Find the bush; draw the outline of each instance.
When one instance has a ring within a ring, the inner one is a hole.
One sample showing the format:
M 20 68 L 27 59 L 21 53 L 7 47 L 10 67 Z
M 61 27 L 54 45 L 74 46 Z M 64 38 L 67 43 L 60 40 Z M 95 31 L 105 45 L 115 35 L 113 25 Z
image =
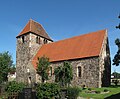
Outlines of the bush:
M 18 83 L 15 81 L 11 81 L 13 82 L 8 82 L 8 84 L 7 84 L 5 89 L 8 93 L 13 92 L 18 92 L 22 91 L 22 90 L 25 86 L 26 85 L 22 83 Z
M 108 89 L 104 89 L 104 92 L 108 92 L 109 90 Z
M 90 91 L 93 89 L 89 88 L 87 89 Z
M 102 92 L 100 91 L 95 91 L 96 94 L 100 94 Z
M 38 99 L 52 99 L 54 96 L 54 98 L 57 97 L 55 98 L 59 97 L 60 89 L 58 85 L 59 84 L 53 83 L 47 83 L 43 84 L 38 84 L 36 90 Z
M 119 81 L 120 80 L 116 79 L 112 81 L 116 86 L 118 85 Z
M 68 87 L 67 90 L 67 95 L 68 99 L 77 99 L 77 97 L 78 97 L 80 92 L 83 90 L 77 87 Z
M 86 89 L 85 85 L 83 85 L 81 86 L 84 91 Z

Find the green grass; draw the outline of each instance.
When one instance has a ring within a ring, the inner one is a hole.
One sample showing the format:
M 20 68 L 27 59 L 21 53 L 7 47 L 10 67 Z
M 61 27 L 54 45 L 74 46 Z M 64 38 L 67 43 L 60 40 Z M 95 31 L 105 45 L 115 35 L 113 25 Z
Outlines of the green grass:
M 109 93 L 100 94 L 92 93 L 87 93 L 85 92 L 89 90 L 87 89 L 81 91 L 83 92 L 80 92 L 80 96 L 83 97 L 89 98 L 100 99 L 106 99 L 104 98 L 108 99 L 117 99 L 115 98 L 112 97 L 118 97 L 118 92 L 120 97 L 120 87 L 120 86 L 115 86 L 117 87 L 113 86 L 112 86 L 110 87 L 96 88 L 91 88 L 92 90 L 101 91 L 99 92 L 104 92 L 104 89 L 106 89 L 110 91 Z M 119 99 L 120 98 L 119 96 L 119 98 L 116 98 Z M 109 97 L 110 98 L 108 98 L 108 97 Z

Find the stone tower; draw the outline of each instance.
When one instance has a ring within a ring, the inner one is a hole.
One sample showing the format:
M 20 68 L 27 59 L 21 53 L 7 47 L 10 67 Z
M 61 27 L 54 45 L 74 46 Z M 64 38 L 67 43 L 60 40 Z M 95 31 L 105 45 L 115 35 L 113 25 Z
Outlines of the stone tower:
M 37 52 L 43 44 L 49 43 L 53 42 L 51 38 L 48 35 L 42 26 L 38 23 L 30 19 L 26 26 L 24 28 L 16 38 L 17 38 L 17 47 L 16 52 L 17 50 L 16 55 L 16 79 L 19 83 L 20 82 L 28 83 L 32 81 L 34 82 L 36 80 L 35 73 L 36 75 L 34 67 L 32 66 L 31 61 L 33 57 Z

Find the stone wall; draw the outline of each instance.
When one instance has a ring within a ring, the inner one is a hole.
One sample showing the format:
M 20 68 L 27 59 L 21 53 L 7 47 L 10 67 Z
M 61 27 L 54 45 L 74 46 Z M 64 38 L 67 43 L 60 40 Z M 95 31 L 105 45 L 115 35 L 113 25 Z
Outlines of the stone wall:
M 73 71 L 73 80 L 71 81 L 71 85 L 74 86 L 79 86 L 84 85 L 87 87 L 97 87 L 106 86 L 110 85 L 110 77 L 111 71 L 110 58 L 110 54 L 108 40 L 107 35 L 106 35 L 102 46 L 100 55 L 97 57 L 84 58 L 84 59 L 69 60 L 70 64 L 71 63 Z M 33 57 L 37 52 L 39 49 L 44 43 L 44 38 L 42 37 L 40 37 L 41 42 L 40 44 L 36 43 L 36 37 L 39 36 L 32 33 L 27 33 L 29 34 L 24 35 L 24 43 L 21 36 L 17 38 L 17 45 L 16 62 L 16 79 L 18 82 L 22 82 L 26 83 L 31 82 L 29 83 L 40 82 L 40 78 L 36 73 L 36 71 L 31 63 L 31 61 Z M 53 75 L 48 78 L 51 78 L 47 81 L 50 82 L 54 82 L 55 78 L 54 71 L 54 69 L 61 65 L 63 65 L 63 61 L 61 62 L 55 62 L 51 63 L 52 71 Z M 81 67 L 81 77 L 78 76 L 78 67 Z M 49 44 L 52 41 L 48 41 Z M 29 73 L 28 71 L 29 68 Z
M 26 36 L 25 34 L 24 42 L 23 44 L 22 37 L 17 38 L 17 45 L 16 60 L 16 80 L 19 82 L 25 82 L 25 78 L 28 78 L 26 77 L 27 67 L 28 63 L 30 59 L 30 55 L 29 52 L 30 54 L 29 42 L 29 38 L 30 38 L 28 34 Z
M 72 66 L 73 72 L 73 79 L 71 83 L 72 86 L 80 86 L 85 85 L 87 87 L 99 87 L 99 58 L 97 57 L 94 57 L 90 58 L 75 60 L 71 60 L 69 61 Z M 58 67 L 59 66 L 63 65 L 63 62 L 53 62 L 55 63 L 51 63 L 52 71 L 53 75 L 49 77 L 48 83 L 49 82 L 54 82 L 55 80 L 54 69 Z M 82 76 L 80 77 L 79 78 L 77 72 L 78 66 L 81 66 L 82 68 Z
M 109 86 L 110 84 L 111 67 L 110 55 L 109 44 L 108 40 L 107 33 L 106 34 L 103 41 L 101 49 L 101 51 L 98 57 L 94 57 L 81 59 L 73 60 L 69 60 L 70 64 L 71 63 L 73 70 L 73 79 L 71 83 L 72 86 L 78 86 L 85 85 L 87 87 L 96 87 Z M 51 79 L 47 81 L 49 82 L 54 82 L 55 79 L 54 70 L 56 68 L 59 66 L 63 65 L 63 61 L 61 62 L 55 62 L 51 63 L 52 70 L 53 74 L 49 79 Z M 78 76 L 78 67 L 81 67 L 81 77 Z
M 42 37 L 32 33 L 28 33 L 19 37 L 17 37 L 17 43 L 16 58 L 16 79 L 18 82 L 22 82 L 26 83 L 30 82 L 29 80 L 33 81 L 34 82 L 36 81 L 36 77 L 35 74 L 36 76 L 35 70 L 31 63 L 31 61 L 34 56 L 40 48 L 44 43 L 44 39 L 46 39 Z M 36 37 L 39 37 L 40 39 L 40 43 L 36 43 Z M 48 43 L 52 42 L 48 40 Z
M 110 54 L 109 43 L 107 35 L 107 32 L 106 35 L 105 35 L 102 47 L 99 59 L 99 64 L 100 68 L 99 75 L 99 80 L 101 81 L 100 86 L 106 87 L 104 86 L 110 86 L 111 72 L 111 63 Z

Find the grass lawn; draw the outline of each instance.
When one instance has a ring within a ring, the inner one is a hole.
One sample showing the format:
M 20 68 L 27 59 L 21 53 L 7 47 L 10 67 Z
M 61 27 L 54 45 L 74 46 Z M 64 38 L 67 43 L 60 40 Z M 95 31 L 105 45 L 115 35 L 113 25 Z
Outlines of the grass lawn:
M 120 86 L 110 86 L 110 87 L 96 88 L 91 88 L 91 90 L 99 91 L 103 93 L 87 93 L 89 90 L 87 88 L 81 91 L 83 92 L 80 92 L 80 96 L 83 97 L 89 98 L 100 99 L 120 99 Z M 104 93 L 104 89 L 106 89 L 110 92 L 107 93 Z

